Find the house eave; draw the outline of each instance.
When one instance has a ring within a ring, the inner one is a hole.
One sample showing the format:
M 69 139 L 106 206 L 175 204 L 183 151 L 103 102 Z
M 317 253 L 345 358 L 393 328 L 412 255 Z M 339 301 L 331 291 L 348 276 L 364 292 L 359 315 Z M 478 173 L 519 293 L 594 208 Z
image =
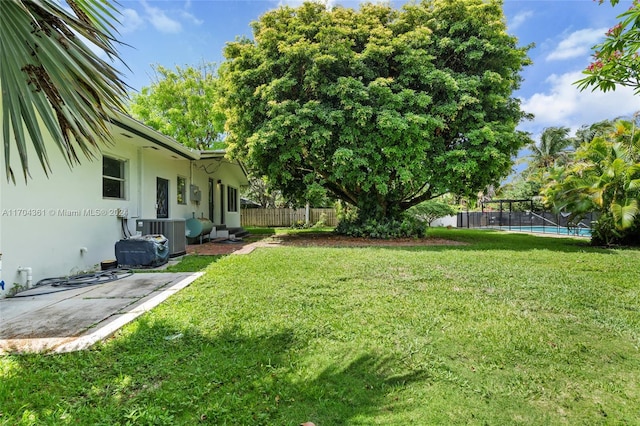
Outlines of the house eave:
M 129 132 L 177 155 L 188 160 L 197 160 L 201 158 L 200 151 L 193 150 L 184 146 L 173 139 L 149 127 L 127 115 L 122 113 L 114 112 L 111 118 L 111 122 L 116 126 L 125 131 Z
M 219 150 L 203 150 L 199 151 L 200 159 L 220 158 L 224 157 L 226 154 L 226 150 L 222 149 L 217 149 Z
M 222 149 L 216 150 L 202 150 L 199 152 L 200 156 L 200 159 L 213 159 L 224 158 L 226 154 L 226 150 Z M 245 166 L 242 162 L 238 160 L 234 160 L 241 169 L 246 179 L 248 179 L 249 174 Z

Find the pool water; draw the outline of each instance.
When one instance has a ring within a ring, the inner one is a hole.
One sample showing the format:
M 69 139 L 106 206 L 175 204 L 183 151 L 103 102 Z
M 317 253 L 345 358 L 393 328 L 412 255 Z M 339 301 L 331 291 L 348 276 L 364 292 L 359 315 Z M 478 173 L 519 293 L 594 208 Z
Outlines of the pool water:
M 515 226 L 507 227 L 501 226 L 503 227 L 494 227 L 493 229 L 527 232 L 540 233 L 555 234 L 586 237 L 591 237 L 591 230 L 587 228 L 573 228 L 550 226 Z

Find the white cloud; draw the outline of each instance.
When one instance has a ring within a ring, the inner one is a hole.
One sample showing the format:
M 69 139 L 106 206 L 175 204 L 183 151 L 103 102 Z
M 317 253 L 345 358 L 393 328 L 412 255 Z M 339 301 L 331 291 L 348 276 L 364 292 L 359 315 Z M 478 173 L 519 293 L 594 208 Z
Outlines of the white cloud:
M 531 11 L 523 11 L 525 12 L 521 12 L 514 16 L 514 17 L 508 24 L 510 30 L 514 30 L 521 26 L 522 24 L 526 23 L 528 19 L 534 16 L 534 13 Z
M 537 93 L 528 98 L 522 100 L 522 107 L 524 111 L 536 115 L 532 122 L 525 122 L 520 125 L 522 130 L 538 133 L 544 128 L 554 126 L 565 126 L 573 130 L 578 129 L 581 125 L 590 124 L 607 119 L 611 119 L 632 114 L 640 109 L 640 97 L 634 95 L 632 88 L 620 87 L 613 91 L 603 92 L 597 89 L 592 92 L 590 88 L 580 91 L 574 82 L 584 77 L 580 70 L 559 75 L 551 75 L 546 81 L 550 87 L 546 93 Z
M 178 33 L 182 31 L 182 26 L 179 22 L 170 18 L 162 9 L 155 7 L 150 6 L 146 1 L 142 1 L 141 3 L 143 6 L 147 15 L 146 17 L 157 30 L 161 32 L 168 33 Z
M 184 20 L 189 21 L 193 24 L 198 26 L 203 24 L 205 22 L 202 20 L 197 18 L 197 17 L 190 13 L 185 11 L 180 11 L 180 15 L 183 19 Z
M 585 29 L 573 32 L 558 44 L 556 49 L 547 56 L 546 60 L 564 60 L 589 55 L 593 46 L 603 39 L 604 35 L 608 28 L 597 28 L 595 29 Z
M 128 8 L 123 10 L 119 19 L 121 26 L 120 30 L 119 28 L 120 33 L 124 34 L 131 33 L 142 27 L 144 25 L 144 21 L 142 17 L 133 9 Z

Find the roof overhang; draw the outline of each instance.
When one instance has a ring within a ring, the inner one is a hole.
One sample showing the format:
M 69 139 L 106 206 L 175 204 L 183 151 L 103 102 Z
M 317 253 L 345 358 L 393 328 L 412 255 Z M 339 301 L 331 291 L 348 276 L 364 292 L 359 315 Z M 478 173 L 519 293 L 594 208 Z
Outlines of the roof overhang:
M 200 160 L 213 159 L 221 159 L 226 156 L 226 152 L 224 149 L 218 150 L 208 150 L 200 151 Z M 238 160 L 232 160 L 240 167 L 245 177 L 248 179 L 249 174 L 246 168 L 242 162 Z
M 111 123 L 121 129 L 144 139 L 185 159 L 192 160 L 196 160 L 201 158 L 200 151 L 194 150 L 184 146 L 174 139 L 159 132 L 149 127 L 127 115 L 119 112 L 114 111 L 111 115 Z
M 149 127 L 137 120 L 121 112 L 112 111 L 110 115 L 110 120 L 112 124 L 124 131 L 137 136 L 157 146 L 185 159 L 190 160 L 223 159 L 227 153 L 224 149 L 212 150 L 196 150 L 186 147 L 178 142 L 174 139 L 155 130 Z M 249 175 L 247 169 L 241 161 L 235 160 L 236 164 L 241 168 L 242 172 L 247 180 Z

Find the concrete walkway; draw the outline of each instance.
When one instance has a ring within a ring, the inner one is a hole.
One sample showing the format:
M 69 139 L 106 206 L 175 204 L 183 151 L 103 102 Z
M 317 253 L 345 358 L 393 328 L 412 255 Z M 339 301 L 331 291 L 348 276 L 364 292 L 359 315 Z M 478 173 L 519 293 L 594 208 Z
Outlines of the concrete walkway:
M 61 291 L 57 287 L 43 286 L 19 293 L 17 297 L 0 299 L 0 354 L 37 352 L 60 353 L 85 349 L 113 335 L 118 329 L 159 304 L 200 277 L 203 273 L 185 273 L 148 272 L 139 273 L 114 281 Z M 191 254 L 227 254 L 245 255 L 260 247 L 272 247 L 280 244 L 267 239 L 250 243 L 226 244 L 207 243 L 188 247 Z
M 34 352 L 48 352 L 59 353 L 85 349 L 97 342 L 106 339 L 121 327 L 159 304 L 200 277 L 203 273 L 162 273 L 137 273 L 119 280 L 62 291 L 58 287 L 43 286 L 18 294 L 20 297 L 0 299 L 0 354 Z

